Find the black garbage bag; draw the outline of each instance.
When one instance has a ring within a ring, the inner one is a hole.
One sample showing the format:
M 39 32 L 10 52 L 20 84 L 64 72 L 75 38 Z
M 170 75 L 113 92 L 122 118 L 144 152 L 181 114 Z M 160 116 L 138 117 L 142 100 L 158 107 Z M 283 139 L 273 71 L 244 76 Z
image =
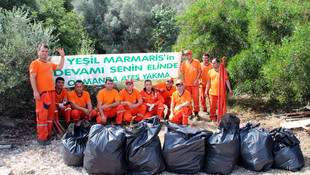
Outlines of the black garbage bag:
M 73 123 L 69 126 L 67 132 L 63 135 L 62 140 L 63 146 L 62 157 L 65 164 L 71 166 L 83 166 L 83 158 L 86 145 L 88 138 L 89 131 L 90 127 L 90 123 L 88 121 L 82 120 L 76 125 Z
M 240 119 L 234 115 L 226 113 L 221 120 L 218 128 L 216 132 L 211 136 L 207 142 L 206 147 L 205 168 L 205 172 L 211 174 L 231 174 L 234 169 L 238 161 L 239 151 L 239 131 Z
M 144 120 L 138 123 L 139 124 L 132 129 L 128 128 L 127 127 L 126 132 L 127 141 L 126 139 L 126 154 L 128 166 L 128 170 L 130 174 L 138 175 L 144 175 L 142 174 L 148 175 L 160 173 L 164 170 L 165 166 L 161 151 L 161 146 L 160 141 L 158 135 L 161 129 L 159 117 L 155 116 Z
M 125 151 L 126 145 L 126 140 L 125 131 L 122 127 L 118 126 L 104 126 L 100 124 L 95 124 L 97 125 L 93 125 L 90 131 L 89 138 L 86 147 L 84 158 L 84 167 L 87 171 L 91 173 L 112 174 L 124 174 L 127 168 L 126 161 Z
M 295 172 L 300 170 L 304 165 L 305 163 L 303 155 L 300 146 L 300 141 L 296 138 L 294 134 L 291 130 L 284 128 L 276 128 L 270 132 L 274 140 L 274 145 L 273 149 L 274 161 L 273 167 L 279 169 L 283 169 Z
M 254 125 L 251 123 L 247 123 L 246 126 L 240 129 L 240 154 L 239 161 L 240 165 L 248 169 L 255 171 L 267 171 L 272 166 L 274 158 L 273 157 L 272 151 L 273 147 L 273 140 L 269 132 L 262 128 L 260 129 L 255 129 L 260 126 L 260 123 Z
M 209 131 L 203 131 L 192 128 L 186 126 L 175 124 L 169 121 L 166 121 L 165 134 L 165 140 L 163 148 L 163 156 L 166 164 L 166 170 L 172 172 L 176 173 L 189 174 L 197 173 L 202 170 L 204 165 L 205 147 L 206 139 L 208 139 L 213 133 Z

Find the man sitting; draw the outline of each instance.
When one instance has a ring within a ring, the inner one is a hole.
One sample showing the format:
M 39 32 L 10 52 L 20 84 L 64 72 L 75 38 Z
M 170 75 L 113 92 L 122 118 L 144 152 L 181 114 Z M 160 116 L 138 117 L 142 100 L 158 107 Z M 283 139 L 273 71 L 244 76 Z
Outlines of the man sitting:
M 90 121 L 92 118 L 96 116 L 96 112 L 92 107 L 91 101 L 89 93 L 83 90 L 84 86 L 83 87 L 83 83 L 81 80 L 77 80 L 75 83 L 75 89 L 68 94 L 68 98 L 71 103 L 71 105 L 73 109 L 71 113 L 71 117 L 76 125 L 79 121 L 84 120 Z
M 55 103 L 56 107 L 55 114 L 56 119 L 59 121 L 59 116 L 64 116 L 67 124 L 70 122 L 71 109 L 71 105 L 67 104 L 68 102 L 68 91 L 64 88 L 64 78 L 60 77 L 59 76 L 56 80 L 56 84 L 55 91 L 56 91 L 55 96 Z
M 134 88 L 133 81 L 132 79 L 127 79 L 125 88 L 119 92 L 119 93 L 121 100 L 121 105 L 123 105 L 125 109 L 123 121 L 126 122 L 131 122 L 133 116 L 137 116 L 133 119 L 137 122 L 141 121 L 144 115 L 146 110 L 146 106 L 143 103 L 142 97 L 141 96 L 138 90 Z
M 146 112 L 142 120 L 152 117 L 153 115 L 157 115 L 160 120 L 163 114 L 164 108 L 163 102 L 164 104 L 164 100 L 162 96 L 159 91 L 157 91 L 152 88 L 152 84 L 151 80 L 145 80 L 144 84 L 145 86 L 145 87 L 140 93 L 142 97 L 143 102 L 146 107 Z
M 154 86 L 153 85 L 153 89 L 160 91 L 164 99 L 164 103 L 167 107 L 167 113 L 165 119 L 169 119 L 168 118 L 170 114 L 171 99 L 172 93 L 176 91 L 176 89 L 173 85 L 174 81 L 173 77 L 167 77 L 166 80 L 166 82 L 159 83 Z
M 186 125 L 188 125 L 188 117 L 191 116 L 192 112 L 191 100 L 191 96 L 190 92 L 184 89 L 184 84 L 182 80 L 178 80 L 176 84 L 176 87 L 177 91 L 172 94 L 171 107 L 171 113 L 169 117 L 170 120 L 174 123 Z
M 122 123 L 124 112 L 124 108 L 121 104 L 121 100 L 117 90 L 113 89 L 114 84 L 112 79 L 106 79 L 105 86 L 106 88 L 103 89 L 98 92 L 97 99 L 97 104 L 98 102 L 97 109 L 97 123 L 105 125 L 108 118 L 112 118 L 116 116 L 115 121 L 116 125 L 121 125 Z

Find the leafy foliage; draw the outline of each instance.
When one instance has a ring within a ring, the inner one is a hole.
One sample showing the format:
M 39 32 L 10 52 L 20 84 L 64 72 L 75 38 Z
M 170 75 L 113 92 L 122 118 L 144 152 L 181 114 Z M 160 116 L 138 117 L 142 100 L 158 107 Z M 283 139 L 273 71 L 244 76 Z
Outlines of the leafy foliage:
M 34 102 L 32 92 L 27 73 L 31 62 L 36 56 L 36 47 L 41 43 L 53 44 L 54 39 L 51 35 L 52 29 L 48 28 L 44 29 L 40 24 L 32 24 L 27 16 L 27 13 L 20 9 L 14 9 L 11 11 L 0 9 L 0 58 L 0 114 L 6 112 L 11 115 L 18 115 L 23 108 L 33 106 Z

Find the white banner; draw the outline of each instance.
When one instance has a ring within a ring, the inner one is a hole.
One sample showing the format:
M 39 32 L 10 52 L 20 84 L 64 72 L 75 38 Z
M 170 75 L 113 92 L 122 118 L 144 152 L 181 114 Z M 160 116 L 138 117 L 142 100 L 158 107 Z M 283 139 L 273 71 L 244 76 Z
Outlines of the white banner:
M 82 55 L 66 56 L 64 66 L 62 70 L 54 70 L 54 80 L 58 77 L 63 77 L 65 80 L 65 88 L 74 86 L 75 80 L 81 80 L 87 85 L 100 85 L 104 84 L 106 79 L 109 78 L 113 79 L 116 82 L 125 80 L 129 78 L 136 80 L 155 79 L 163 79 L 169 76 L 175 77 L 179 76 L 181 62 L 182 52 L 175 52 L 171 53 L 139 53 L 117 54 L 109 54 L 87 55 Z M 54 63 L 58 64 L 60 60 L 60 56 L 52 56 L 50 61 Z

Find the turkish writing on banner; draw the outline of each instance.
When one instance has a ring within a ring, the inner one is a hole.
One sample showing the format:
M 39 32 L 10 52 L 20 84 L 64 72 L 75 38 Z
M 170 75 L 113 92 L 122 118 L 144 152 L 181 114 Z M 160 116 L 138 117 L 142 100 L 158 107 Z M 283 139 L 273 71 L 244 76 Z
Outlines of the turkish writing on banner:
M 157 79 L 163 79 L 169 76 L 178 77 L 180 69 L 182 53 L 180 52 L 174 52 L 170 53 L 139 53 L 117 54 L 107 54 L 87 55 L 83 55 L 65 56 L 65 63 L 63 69 L 54 71 L 54 80 L 58 77 L 63 77 L 65 80 L 65 88 L 74 86 L 75 80 L 82 80 L 85 85 L 100 85 L 104 84 L 106 79 L 109 78 L 113 79 L 116 82 L 125 80 L 129 78 L 134 80 Z M 54 63 L 58 64 L 60 60 L 60 56 L 52 56 L 50 61 Z

